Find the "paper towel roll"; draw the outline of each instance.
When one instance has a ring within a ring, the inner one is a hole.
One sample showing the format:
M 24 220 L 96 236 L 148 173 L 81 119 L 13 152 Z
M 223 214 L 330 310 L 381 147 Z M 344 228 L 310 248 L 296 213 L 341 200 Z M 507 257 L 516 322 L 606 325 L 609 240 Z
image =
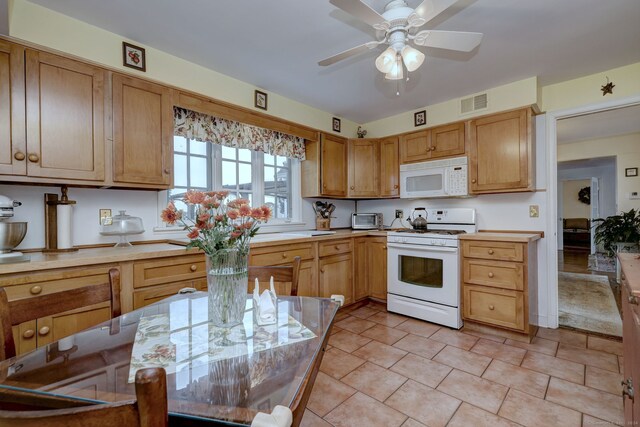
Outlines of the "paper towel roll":
M 72 223 L 73 205 L 57 205 L 57 249 L 65 249 L 72 248 L 73 244 L 72 241 Z

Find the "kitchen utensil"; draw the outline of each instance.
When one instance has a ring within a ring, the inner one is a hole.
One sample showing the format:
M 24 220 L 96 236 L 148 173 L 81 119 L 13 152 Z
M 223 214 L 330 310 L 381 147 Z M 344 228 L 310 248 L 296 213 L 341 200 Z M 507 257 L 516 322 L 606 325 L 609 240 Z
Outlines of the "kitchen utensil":
M 128 236 L 138 234 L 144 233 L 144 229 L 142 219 L 138 217 L 127 215 L 125 210 L 120 210 L 119 215 L 115 215 L 112 219 L 111 224 L 103 224 L 100 233 L 101 235 L 110 236 L 119 236 L 120 240 L 114 247 L 131 247 L 132 245 L 128 241 Z
M 408 220 L 409 224 L 414 228 L 412 229 L 421 230 L 427 230 L 427 218 L 426 220 L 427 215 L 426 208 L 422 207 L 419 207 L 414 209 L 409 219 Z M 420 212 L 420 211 L 424 213 L 424 219 L 419 212 L 417 219 L 415 216 L 417 211 Z
M 10 222 L 0 221 L 0 253 L 4 254 L 9 253 L 22 242 L 27 232 L 27 222 Z

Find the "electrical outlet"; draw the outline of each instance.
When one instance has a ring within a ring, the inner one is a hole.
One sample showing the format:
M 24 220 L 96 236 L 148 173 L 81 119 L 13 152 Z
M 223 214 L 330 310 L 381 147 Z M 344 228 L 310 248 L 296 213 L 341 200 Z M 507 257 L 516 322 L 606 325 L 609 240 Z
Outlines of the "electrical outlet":
M 539 205 L 530 205 L 529 208 L 529 216 L 533 218 L 535 218 L 539 217 Z
M 403 211 L 399 209 L 396 209 L 395 212 L 395 218 L 399 218 L 402 219 L 403 217 Z
M 100 225 L 111 225 L 112 223 L 112 213 L 111 209 L 100 209 L 99 212 Z

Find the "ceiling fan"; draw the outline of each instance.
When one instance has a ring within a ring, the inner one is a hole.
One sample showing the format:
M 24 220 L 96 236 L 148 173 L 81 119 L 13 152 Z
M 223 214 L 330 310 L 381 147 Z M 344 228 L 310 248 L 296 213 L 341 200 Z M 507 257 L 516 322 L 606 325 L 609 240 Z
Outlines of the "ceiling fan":
M 399 80 L 404 78 L 404 67 L 409 73 L 417 70 L 422 64 L 425 58 L 424 53 L 411 46 L 410 42 L 415 45 L 467 52 L 471 51 L 479 45 L 483 37 L 483 33 L 469 32 L 430 30 L 414 31 L 430 21 L 460 0 L 425 0 L 415 9 L 410 8 L 404 0 L 392 0 L 385 6 L 385 10 L 382 15 L 360 0 L 330 0 L 330 3 L 370 25 L 375 29 L 384 33 L 381 39 L 352 48 L 323 60 L 317 63 L 321 66 L 327 66 L 347 58 L 375 48 L 380 45 L 390 45 L 387 49 L 379 55 L 375 61 L 375 65 L 378 70 L 385 74 L 385 78 L 392 80 Z

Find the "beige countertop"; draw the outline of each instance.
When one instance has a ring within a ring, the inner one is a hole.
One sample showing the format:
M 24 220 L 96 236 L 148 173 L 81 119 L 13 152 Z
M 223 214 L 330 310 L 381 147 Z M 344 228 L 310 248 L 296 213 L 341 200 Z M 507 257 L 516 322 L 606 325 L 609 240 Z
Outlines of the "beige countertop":
M 540 232 L 536 232 L 480 232 L 460 235 L 460 240 L 483 240 L 526 243 L 538 240 L 542 237 Z
M 619 259 L 621 268 L 630 294 L 640 297 L 640 254 L 634 253 L 620 253 L 616 255 Z

